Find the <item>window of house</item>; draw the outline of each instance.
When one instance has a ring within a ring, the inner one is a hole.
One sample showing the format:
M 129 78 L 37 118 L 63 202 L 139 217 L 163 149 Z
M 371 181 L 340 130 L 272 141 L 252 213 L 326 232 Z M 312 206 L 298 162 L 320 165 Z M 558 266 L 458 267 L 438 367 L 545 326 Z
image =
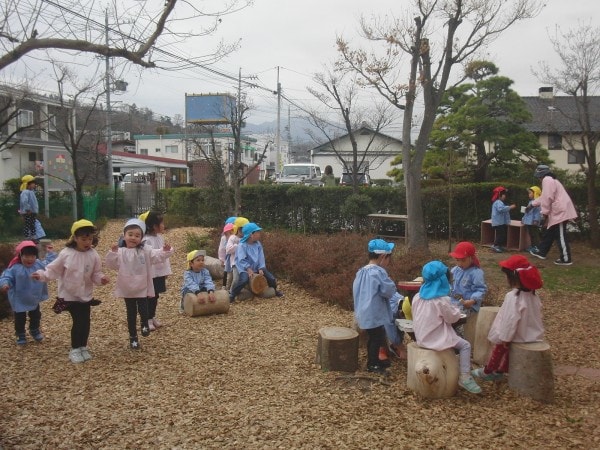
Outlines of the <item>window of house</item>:
M 161 149 L 159 148 L 155 148 L 155 153 L 160 153 Z
M 585 158 L 585 151 L 583 150 L 569 150 L 568 153 L 568 164 L 585 164 L 586 159 Z
M 178 153 L 178 146 L 176 145 L 166 145 L 165 148 L 165 152 L 168 153 Z
M 49 117 L 48 122 L 48 131 L 53 132 L 54 132 L 57 130 L 56 123 L 56 117 L 57 116 L 53 115 Z
M 562 136 L 559 134 L 549 134 L 548 137 L 548 149 L 551 150 L 558 150 L 562 149 Z
M 148 155 L 148 149 L 142 148 L 140 148 L 140 154 L 143 155 Z
M 17 127 L 20 128 L 28 127 L 33 125 L 33 111 L 29 110 L 19 110 L 17 118 Z
M 29 152 L 28 154 L 28 158 L 29 162 L 36 162 L 34 161 L 38 160 L 37 153 L 35 152 Z

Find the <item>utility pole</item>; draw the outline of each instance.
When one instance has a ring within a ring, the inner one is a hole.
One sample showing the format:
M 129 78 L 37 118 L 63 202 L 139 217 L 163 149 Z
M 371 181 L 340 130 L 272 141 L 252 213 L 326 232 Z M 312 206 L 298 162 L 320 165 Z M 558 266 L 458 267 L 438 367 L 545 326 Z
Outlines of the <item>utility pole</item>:
M 276 156 L 275 171 L 276 175 L 281 173 L 280 163 L 281 139 L 280 129 L 281 115 L 281 85 L 279 79 L 279 66 L 277 66 L 277 118 L 276 141 Z
M 112 188 L 114 183 L 113 174 L 112 151 L 112 136 L 111 113 L 111 104 L 110 93 L 111 89 L 110 78 L 110 60 L 108 54 L 105 58 L 105 77 L 106 99 L 106 117 L 107 137 L 106 146 L 108 178 L 108 184 L 109 188 Z M 106 46 L 109 47 L 109 35 L 108 12 L 106 9 L 105 14 L 105 36 Z

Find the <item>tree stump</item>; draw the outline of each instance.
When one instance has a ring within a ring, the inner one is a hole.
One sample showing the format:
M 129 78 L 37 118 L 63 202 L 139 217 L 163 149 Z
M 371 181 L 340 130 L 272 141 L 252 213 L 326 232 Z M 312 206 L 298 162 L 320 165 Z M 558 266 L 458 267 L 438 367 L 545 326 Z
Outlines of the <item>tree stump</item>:
M 206 255 L 204 259 L 205 261 L 205 266 L 208 270 L 213 280 L 222 280 L 224 275 L 224 268 L 220 260 L 216 258 Z
M 341 327 L 324 327 L 319 330 L 316 358 L 316 363 L 321 365 L 321 369 L 325 371 L 332 371 L 355 372 L 358 367 L 358 354 L 359 336 L 357 332 L 349 328 Z
M 493 345 L 488 339 L 488 335 L 495 318 L 500 308 L 498 307 L 481 307 L 476 320 L 475 331 L 473 339 L 471 343 L 473 351 L 473 361 L 482 366 L 487 364 Z
M 185 295 L 183 301 L 184 311 L 187 315 L 192 317 L 197 316 L 204 316 L 214 314 L 220 314 L 227 313 L 230 307 L 229 296 L 228 292 L 225 290 L 216 290 L 215 293 L 216 300 L 214 303 L 208 301 L 208 293 L 204 292 L 200 294 L 204 299 L 204 303 L 199 303 L 197 296 L 195 294 L 189 293 Z
M 421 396 L 425 398 L 446 398 L 454 396 L 458 389 L 459 367 L 458 358 L 453 349 L 447 349 L 443 351 L 436 351 L 419 347 L 414 341 L 407 345 L 408 354 L 407 377 L 407 387 Z
M 510 343 L 508 383 L 509 388 L 534 399 L 546 403 L 553 403 L 554 399 L 554 378 L 552 358 L 548 342 L 535 342 L 531 343 Z

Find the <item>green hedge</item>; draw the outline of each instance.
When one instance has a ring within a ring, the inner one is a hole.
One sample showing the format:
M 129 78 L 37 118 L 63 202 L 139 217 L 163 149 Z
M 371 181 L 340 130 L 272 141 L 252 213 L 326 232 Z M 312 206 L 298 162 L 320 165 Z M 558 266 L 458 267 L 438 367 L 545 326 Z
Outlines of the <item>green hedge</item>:
M 328 233 L 351 229 L 358 225 L 359 231 L 364 231 L 368 228 L 367 214 L 375 212 L 398 214 L 406 214 L 405 190 L 398 187 L 362 187 L 358 196 L 352 194 L 352 189 L 348 187 L 335 187 L 321 188 L 302 186 L 265 185 L 246 186 L 242 187 L 242 207 L 241 214 L 264 227 L 273 229 L 277 228 L 306 233 Z M 451 201 L 453 235 L 455 239 L 469 239 L 478 238 L 480 231 L 480 222 L 490 218 L 492 191 L 500 182 L 457 185 L 435 184 L 422 188 L 423 206 L 428 235 L 437 238 L 447 238 L 449 226 L 449 197 Z M 209 189 L 176 188 L 161 191 L 168 213 L 186 217 L 186 223 L 218 228 L 231 213 L 224 205 L 221 198 L 215 199 Z M 500 183 L 509 190 L 508 201 L 519 206 L 511 212 L 511 219 L 521 220 L 520 206 L 526 205 L 528 201 L 526 185 L 505 182 Z M 585 186 L 569 186 L 568 190 L 579 211 L 585 211 L 587 198 Z M 578 223 L 575 231 L 586 232 L 585 224 Z M 353 212 L 358 214 L 358 221 L 354 220 Z

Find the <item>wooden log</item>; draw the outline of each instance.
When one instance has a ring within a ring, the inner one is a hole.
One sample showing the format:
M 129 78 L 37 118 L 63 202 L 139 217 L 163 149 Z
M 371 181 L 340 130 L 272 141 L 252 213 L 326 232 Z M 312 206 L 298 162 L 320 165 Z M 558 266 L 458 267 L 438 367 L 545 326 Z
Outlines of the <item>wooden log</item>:
M 453 349 L 447 349 L 443 351 L 436 351 L 419 347 L 415 342 L 410 342 L 407 347 L 408 354 L 407 371 L 407 387 L 421 396 L 425 398 L 446 398 L 454 396 L 458 389 L 459 367 L 458 358 Z
M 349 328 L 341 327 L 324 327 L 319 330 L 316 358 L 316 363 L 320 365 L 322 370 L 327 371 L 334 371 L 353 372 L 357 370 L 358 366 L 358 353 L 359 337 L 357 332 Z
M 488 361 L 493 345 L 488 339 L 488 335 L 495 318 L 500 308 L 489 306 L 487 307 L 481 307 L 476 320 L 475 332 L 474 339 L 471 343 L 473 351 L 473 361 L 480 365 L 484 366 Z
M 276 296 L 276 292 L 274 288 L 270 287 L 268 287 L 258 296 L 261 298 L 272 298 Z
M 214 314 L 223 314 L 228 312 L 230 307 L 229 296 L 228 292 L 225 290 L 216 290 L 215 295 L 216 299 L 215 302 L 209 302 L 208 297 L 208 293 L 203 292 L 199 294 L 204 301 L 204 303 L 200 303 L 197 295 L 190 293 L 186 294 L 183 299 L 184 311 L 188 316 L 204 316 Z
M 509 355 L 509 369 L 508 382 L 509 388 L 522 394 L 544 403 L 554 403 L 554 376 L 552 359 L 550 349 L 550 345 L 546 342 L 534 342 L 532 343 L 511 343 Z
M 216 258 L 206 255 L 204 259 L 205 259 L 205 266 L 208 270 L 213 280 L 222 281 L 224 274 L 224 268 L 220 260 Z

